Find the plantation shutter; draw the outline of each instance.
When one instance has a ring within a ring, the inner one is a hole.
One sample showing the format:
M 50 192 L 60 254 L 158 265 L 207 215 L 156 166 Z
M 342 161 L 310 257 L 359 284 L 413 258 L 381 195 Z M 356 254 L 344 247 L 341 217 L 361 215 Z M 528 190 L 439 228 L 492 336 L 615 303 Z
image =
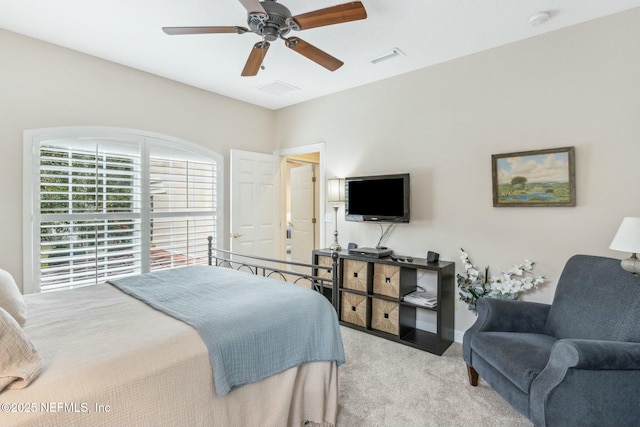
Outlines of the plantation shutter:
M 140 247 L 141 243 L 140 222 L 140 180 L 141 164 L 139 151 L 124 150 L 118 145 L 107 141 L 77 144 L 72 141 L 43 144 L 40 149 L 40 270 L 42 291 L 72 286 L 81 286 L 99 283 L 109 278 L 119 277 L 140 272 Z
M 32 233 L 34 243 L 32 261 L 35 268 L 31 280 L 37 284 L 30 289 L 45 291 L 98 284 L 119 277 L 187 265 L 207 262 L 208 236 L 213 237 L 214 246 L 218 240 L 219 215 L 218 210 L 222 159 L 214 153 L 209 156 L 199 150 L 155 137 L 121 136 L 114 137 L 34 138 L 34 159 L 38 169 L 36 186 L 30 182 L 34 196 Z
M 216 204 L 217 184 L 215 179 L 217 172 L 215 163 L 187 158 L 177 160 L 152 152 L 150 162 L 150 232 L 151 236 L 150 267 L 151 271 L 197 263 L 204 263 L 207 259 L 202 255 L 207 253 L 207 237 L 213 233 L 216 221 Z

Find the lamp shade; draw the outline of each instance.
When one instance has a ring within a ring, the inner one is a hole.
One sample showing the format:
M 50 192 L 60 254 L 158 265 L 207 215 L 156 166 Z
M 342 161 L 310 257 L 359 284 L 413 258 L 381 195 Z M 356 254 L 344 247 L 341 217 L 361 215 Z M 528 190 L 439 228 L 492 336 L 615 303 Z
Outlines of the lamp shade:
M 609 249 L 632 253 L 640 253 L 640 218 L 634 217 L 625 217 L 622 222 L 613 240 L 610 245 Z
M 331 178 L 327 180 L 327 201 L 336 203 L 345 201 L 345 182 L 344 178 Z

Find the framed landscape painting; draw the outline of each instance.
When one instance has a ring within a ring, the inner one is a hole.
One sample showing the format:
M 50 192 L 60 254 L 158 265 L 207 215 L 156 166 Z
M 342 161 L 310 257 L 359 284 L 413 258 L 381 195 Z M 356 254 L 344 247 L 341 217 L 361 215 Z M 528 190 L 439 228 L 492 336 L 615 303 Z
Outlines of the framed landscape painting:
M 493 201 L 493 207 L 572 207 L 576 205 L 574 146 L 560 148 L 502 154 L 492 155 Z

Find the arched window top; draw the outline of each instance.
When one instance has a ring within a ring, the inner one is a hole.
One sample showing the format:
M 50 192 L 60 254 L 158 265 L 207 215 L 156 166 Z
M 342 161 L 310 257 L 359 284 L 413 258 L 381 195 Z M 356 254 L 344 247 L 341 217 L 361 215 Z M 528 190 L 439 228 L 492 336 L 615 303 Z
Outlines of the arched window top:
M 96 127 L 65 127 L 25 131 L 24 212 L 25 258 L 25 292 L 83 286 L 100 283 L 113 278 L 206 261 L 207 236 L 212 235 L 217 246 L 223 225 L 222 214 L 223 156 L 190 142 L 150 132 L 129 129 Z

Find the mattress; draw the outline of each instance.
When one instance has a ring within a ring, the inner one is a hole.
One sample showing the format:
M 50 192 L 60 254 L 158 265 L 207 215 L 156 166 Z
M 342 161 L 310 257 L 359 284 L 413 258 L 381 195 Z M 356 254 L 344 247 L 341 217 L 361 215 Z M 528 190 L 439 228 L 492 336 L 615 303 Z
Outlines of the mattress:
M 335 362 L 312 362 L 237 388 L 221 398 L 216 396 L 207 348 L 191 326 L 159 312 L 109 285 L 106 284 L 64 291 L 27 295 L 28 319 L 24 329 L 44 360 L 45 366 L 39 377 L 27 388 L 16 390 L 6 390 L 0 394 L 3 412 L 1 416 L 3 426 L 284 426 L 299 426 L 308 421 L 326 425 L 335 424 L 338 407 L 338 369 Z

